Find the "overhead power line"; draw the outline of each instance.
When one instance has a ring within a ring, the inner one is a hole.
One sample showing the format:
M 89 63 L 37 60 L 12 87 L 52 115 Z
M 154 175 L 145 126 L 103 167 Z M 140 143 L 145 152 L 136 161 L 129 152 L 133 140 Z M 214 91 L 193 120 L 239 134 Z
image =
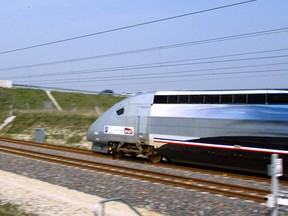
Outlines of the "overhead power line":
M 213 81 L 218 80 L 233 79 L 233 80 L 245 78 L 245 79 L 249 78 L 253 78 L 262 77 L 260 78 L 267 77 L 286 76 L 288 76 L 287 72 L 283 73 L 277 73 L 262 75 L 257 74 L 255 75 L 248 75 L 228 77 L 228 76 L 223 77 L 203 78 L 183 79 L 181 80 L 177 79 L 161 81 L 154 81 L 149 80 L 138 82 L 132 81 L 134 82 L 125 82 L 113 83 L 113 86 L 130 85 L 140 85 L 149 83 L 150 84 L 163 83 L 163 82 L 167 83 L 171 83 L 178 82 L 176 83 L 183 82 L 192 82 L 207 81 L 205 80 L 210 81 L 213 79 Z M 83 87 L 107 86 L 107 83 L 97 83 L 97 85 L 96 86 L 94 82 L 93 85 L 87 85 L 87 83 L 84 83 L 84 85 L 77 85 L 74 83 L 70 83 L 72 84 L 67 86 L 73 86 L 74 89 L 78 86 Z M 37 86 L 36 86 L 35 87 L 52 89 L 57 89 L 57 88 L 57 87 Z M 15 86 L 23 86 L 27 87 L 34 86 L 30 85 L 17 83 Z M 79 90 L 78 90 L 58 88 L 60 90 L 81 91 Z M 95 91 L 91 91 L 90 93 L 95 93 Z M 89 93 L 87 90 L 86 92 Z
M 284 68 L 286 69 L 279 69 L 261 70 L 243 71 L 223 72 L 215 73 L 211 72 L 207 73 L 202 73 L 184 74 L 180 74 L 161 76 L 155 76 L 154 74 L 147 76 L 121 76 L 121 78 L 125 78 L 125 81 L 130 80 L 134 80 L 161 79 L 185 77 L 194 77 L 213 76 L 228 75 L 249 74 L 274 73 L 272 74 L 274 74 L 278 72 L 283 72 L 283 71 L 287 73 L 288 69 L 288 68 Z M 84 79 L 75 79 L 71 80 L 67 79 L 63 80 L 55 80 L 35 81 L 25 81 L 21 83 L 32 83 L 43 84 L 56 83 L 58 84 L 63 83 L 78 83 L 101 82 L 118 81 L 123 82 L 122 79 L 118 79 L 120 78 L 116 76 L 113 78 L 106 79 L 100 78 L 88 79 L 82 80 Z
M 260 74 L 254 75 L 246 75 L 240 76 L 234 77 L 236 76 L 230 77 L 227 76 L 223 77 L 204 78 L 182 79 L 176 79 L 165 81 L 150 81 L 152 80 L 147 81 L 135 82 L 134 81 L 129 83 L 130 82 L 125 82 L 124 84 L 123 82 L 117 83 L 113 83 L 113 86 L 130 85 L 140 85 L 150 83 L 148 84 L 164 83 L 162 82 L 169 83 L 177 83 L 182 82 L 180 83 L 187 82 L 192 82 L 207 81 L 211 81 L 213 78 L 213 81 L 218 80 L 233 79 L 234 83 L 236 79 L 241 79 L 245 78 L 245 79 L 249 78 L 253 78 L 262 77 L 260 78 L 267 77 L 286 76 L 288 76 L 288 73 L 286 72 L 284 73 L 274 74 L 258 75 Z M 97 84 L 97 86 L 105 86 L 108 84 Z M 74 87 L 75 87 L 75 84 L 70 84 Z M 85 84 L 85 87 L 87 87 L 87 84 Z M 95 84 L 92 85 L 95 87 Z M 265 88 L 266 90 L 266 87 Z
M 154 68 L 175 67 L 183 66 L 196 65 L 211 64 L 220 63 L 239 62 L 244 61 L 272 59 L 287 58 L 288 54 L 283 55 L 266 56 L 256 57 L 244 58 L 230 59 L 218 60 L 202 61 L 194 62 L 182 63 L 182 61 L 176 61 L 162 62 L 146 64 L 131 65 L 114 67 L 105 68 L 101 68 L 86 70 L 73 71 L 59 72 L 50 73 L 35 75 L 29 75 L 13 77 L 8 77 L 5 79 L 19 79 L 28 78 L 61 76 L 80 74 L 102 73 L 105 72 L 135 70 L 150 69 Z M 208 59 L 210 58 L 205 58 Z
M 119 80 L 128 79 L 136 77 L 137 79 L 141 79 L 149 77 L 161 77 L 165 78 L 170 77 L 171 73 L 173 75 L 171 76 L 177 75 L 176 77 L 189 74 L 197 72 L 220 71 L 226 70 L 237 69 L 241 69 L 257 67 L 269 66 L 282 65 L 287 65 L 288 63 L 288 62 L 284 62 L 282 63 L 267 64 L 257 65 L 249 65 L 241 66 L 227 67 L 213 68 L 185 70 L 168 72 L 162 72 L 150 73 L 138 74 L 132 73 L 134 74 L 118 75 L 105 76 L 94 78 L 91 77 L 87 78 L 75 78 L 65 79 L 65 81 L 72 82 L 74 81 L 79 82 L 84 81 L 82 82 L 91 81 L 104 81 Z M 263 72 L 267 71 L 268 72 L 283 71 L 283 70 L 287 71 L 287 69 L 277 69 L 265 70 L 261 69 L 263 70 L 258 70 L 258 72 Z M 62 82 L 60 81 L 55 79 L 49 80 L 45 79 L 45 81 L 34 81 L 37 82 L 53 82 L 57 81 Z M 224 74 L 227 72 L 219 72 L 221 73 L 216 73 L 219 74 Z M 208 73 L 202 73 L 199 75 L 208 75 L 206 74 Z M 245 72 L 238 72 L 241 73 L 248 73 L 244 71 Z M 217 74 L 214 72 L 215 76 Z M 210 73 L 207 74 L 213 74 L 210 72 Z M 31 81 L 27 81 L 25 82 L 29 82 Z M 247 71 L 250 72 L 252 71 Z
M 25 65 L 13 67 L 4 68 L 0 68 L 0 71 L 16 70 L 28 68 L 47 66 L 59 64 L 70 63 L 74 62 L 90 60 L 102 58 L 113 57 L 122 55 L 126 55 L 139 53 L 148 52 L 166 49 L 177 48 L 187 46 L 198 45 L 206 43 L 220 42 L 228 40 L 240 39 L 250 37 L 262 36 L 264 35 L 280 33 L 286 32 L 288 31 L 288 27 L 284 27 L 286 28 L 273 29 L 261 31 L 247 33 L 234 35 L 215 38 L 202 40 L 198 41 L 187 42 L 162 46 L 133 50 L 113 53 L 100 55 L 96 56 L 92 56 L 80 58 L 76 58 L 72 59 L 56 61 L 41 63 Z M 278 49 L 279 51 L 288 49 L 286 48 L 282 49 Z
M 257 0 L 247 0 L 249 1 L 245 1 L 237 3 L 221 6 L 212 8 L 184 14 L 155 20 L 126 26 L 98 32 L 88 34 L 59 40 L 39 44 L 10 50 L 0 52 L 0 55 L 15 52 L 41 47 L 69 41 L 76 40 L 80 39 L 94 36 L 113 32 L 142 26 L 166 21 L 180 18 L 197 14 L 213 11 L 236 6 L 249 3 L 256 1 Z

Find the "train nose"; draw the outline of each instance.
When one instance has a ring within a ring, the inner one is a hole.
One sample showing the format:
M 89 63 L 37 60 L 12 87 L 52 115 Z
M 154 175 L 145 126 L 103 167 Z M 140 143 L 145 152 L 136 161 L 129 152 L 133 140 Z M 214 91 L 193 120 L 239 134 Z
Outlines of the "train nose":
M 97 131 L 98 125 L 97 121 L 95 122 L 94 122 L 88 130 L 87 134 L 86 135 L 88 141 L 95 142 L 98 134 L 98 129 Z

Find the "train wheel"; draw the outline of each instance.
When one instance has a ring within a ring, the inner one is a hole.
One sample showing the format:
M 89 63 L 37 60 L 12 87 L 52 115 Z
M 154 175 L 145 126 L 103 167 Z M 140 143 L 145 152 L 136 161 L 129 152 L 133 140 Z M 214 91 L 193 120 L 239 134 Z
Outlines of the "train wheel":
M 119 158 L 123 156 L 123 152 L 119 151 L 120 152 L 114 151 L 112 151 L 112 158 L 115 159 Z
M 153 163 L 157 163 L 161 161 L 163 157 L 161 157 L 163 156 L 159 154 L 156 154 L 149 156 L 149 160 Z
M 136 153 L 132 153 L 130 154 L 131 158 L 135 158 L 139 155 Z

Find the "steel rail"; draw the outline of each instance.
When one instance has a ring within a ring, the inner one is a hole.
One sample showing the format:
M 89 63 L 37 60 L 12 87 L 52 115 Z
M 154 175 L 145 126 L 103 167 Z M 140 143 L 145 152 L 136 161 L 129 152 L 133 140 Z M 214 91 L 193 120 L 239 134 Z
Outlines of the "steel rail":
M 196 190 L 203 191 L 215 194 L 219 194 L 230 197 L 235 197 L 243 199 L 262 203 L 265 202 L 265 196 L 270 192 L 267 190 L 246 187 L 238 185 L 234 185 L 211 181 L 193 178 L 162 173 L 121 166 L 117 165 L 113 165 L 92 161 L 57 155 L 53 154 L 43 153 L 36 151 L 21 149 L 15 147 L 7 146 L 1 146 L 0 151 L 6 153 L 10 154 L 14 154 L 39 160 L 46 161 L 54 163 L 63 164 L 69 166 L 77 167 L 82 169 L 86 169 L 118 175 L 159 183 L 180 187 Z
M 148 163 L 151 165 L 159 167 L 177 169 L 202 173 L 219 176 L 224 176 L 246 180 L 253 180 L 253 181 L 269 183 L 271 180 L 268 178 L 252 176 L 242 175 L 237 174 L 233 173 L 229 173 L 221 171 L 205 170 L 193 167 L 185 167 L 177 165 L 172 164 L 168 164 L 164 162 L 162 163 L 156 163 L 150 164 L 152 163 L 142 160 L 144 159 L 140 160 L 136 158 L 137 159 L 133 159 L 133 162 L 138 163 Z M 0 141 L 10 143 L 27 146 L 31 146 L 39 148 L 48 149 L 59 151 L 62 151 L 68 153 L 73 153 L 77 154 L 95 156 L 103 158 L 105 158 L 109 157 L 108 155 L 100 154 L 101 153 L 96 154 L 90 150 L 85 149 L 81 149 L 70 147 L 51 144 L 44 143 L 46 144 L 32 142 L 30 141 L 26 141 L 8 138 L 0 137 Z M 286 181 L 282 181 L 281 179 L 280 183 L 284 186 L 288 186 L 288 182 Z M 120 160 L 129 161 L 131 162 L 131 158 L 124 157 L 126 158 L 120 158 Z
M 91 150 L 75 148 L 71 147 L 57 145 L 44 143 L 39 143 L 28 141 L 14 139 L 8 138 L 0 137 L 0 141 L 2 142 L 6 142 L 16 144 L 28 146 L 33 146 L 38 148 L 42 148 L 54 150 L 67 152 L 84 154 L 91 155 L 93 155 L 93 151 L 92 153 Z

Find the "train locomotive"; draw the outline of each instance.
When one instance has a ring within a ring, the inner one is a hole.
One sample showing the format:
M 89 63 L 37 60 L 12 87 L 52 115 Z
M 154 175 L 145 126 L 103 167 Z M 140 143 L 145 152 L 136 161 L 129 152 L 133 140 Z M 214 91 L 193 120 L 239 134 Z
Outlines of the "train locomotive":
M 92 152 L 110 153 L 115 157 L 119 157 L 124 154 L 128 154 L 132 156 L 143 155 L 147 157 L 153 162 L 160 162 L 163 157 L 169 161 L 231 169 L 257 173 L 267 173 L 267 168 L 272 154 L 278 154 L 283 160 L 283 168 L 284 176 L 288 178 L 288 90 L 282 89 L 273 89 L 269 90 L 230 90 L 208 91 L 160 91 L 140 94 L 126 98 L 113 106 L 98 118 L 87 131 L 87 139 L 92 142 Z

